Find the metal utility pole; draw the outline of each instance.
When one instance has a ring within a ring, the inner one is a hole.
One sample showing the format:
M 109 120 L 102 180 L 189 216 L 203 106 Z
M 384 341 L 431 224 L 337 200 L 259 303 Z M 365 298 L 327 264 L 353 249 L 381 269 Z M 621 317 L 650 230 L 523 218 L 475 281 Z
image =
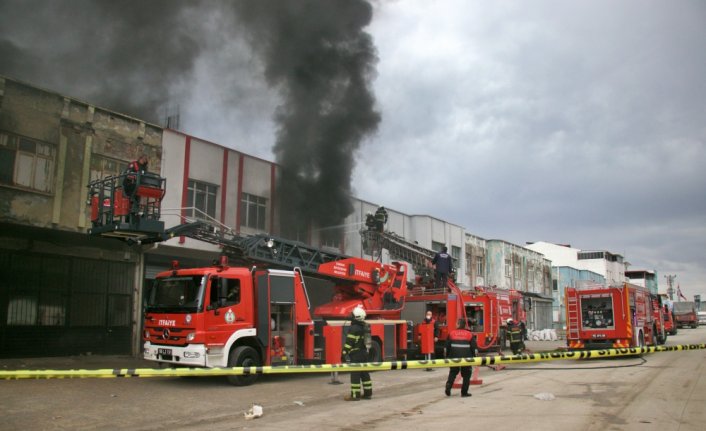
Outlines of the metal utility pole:
M 673 283 L 674 279 L 678 276 L 674 275 L 664 275 L 667 280 L 667 284 L 668 286 L 667 291 L 670 301 L 673 300 L 673 296 L 675 292 L 675 291 L 673 287 Z

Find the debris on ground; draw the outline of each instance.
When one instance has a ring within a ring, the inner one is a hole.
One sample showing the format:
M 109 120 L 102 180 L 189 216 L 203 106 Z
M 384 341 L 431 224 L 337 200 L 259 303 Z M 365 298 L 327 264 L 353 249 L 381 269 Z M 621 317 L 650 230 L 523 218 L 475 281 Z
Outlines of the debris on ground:
M 261 417 L 263 414 L 263 407 L 257 404 L 253 404 L 251 408 L 246 413 L 245 411 L 244 416 L 246 420 L 255 419 Z

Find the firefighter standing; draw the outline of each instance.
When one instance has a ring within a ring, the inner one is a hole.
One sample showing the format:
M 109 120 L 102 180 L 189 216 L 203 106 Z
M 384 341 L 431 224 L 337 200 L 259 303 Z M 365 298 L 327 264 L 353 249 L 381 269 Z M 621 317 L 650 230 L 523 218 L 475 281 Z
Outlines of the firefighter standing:
M 447 247 L 443 246 L 440 252 L 436 253 L 432 261 L 432 264 L 435 265 L 435 286 L 438 290 L 438 288 L 446 287 L 448 280 L 449 274 L 453 272 L 452 258 L 447 252 Z
M 520 327 L 516 325 L 513 319 L 507 319 L 507 331 L 509 338 L 510 346 L 513 354 L 521 354 L 523 350 L 522 331 Z
M 366 217 L 365 223 L 366 227 L 369 231 L 375 230 L 375 228 L 376 224 L 374 215 L 370 212 L 367 212 Z
M 343 362 L 348 362 L 361 363 L 368 362 L 368 352 L 366 344 L 366 337 L 369 337 L 369 328 L 365 321 L 366 313 L 362 308 L 358 307 L 353 310 L 353 318 L 346 339 L 341 358 Z M 351 373 L 351 393 L 344 398 L 347 401 L 358 401 L 361 399 L 371 400 L 372 396 L 372 381 L 368 372 L 356 371 Z
M 138 212 L 139 206 L 139 197 L 136 192 L 137 182 L 137 174 L 143 174 L 147 172 L 148 164 L 148 157 L 145 155 L 141 155 L 138 159 L 129 163 L 125 171 L 123 181 L 123 189 L 126 196 L 130 198 L 131 207 L 131 211 L 134 215 Z
M 477 344 L 474 335 L 468 330 L 464 319 L 457 320 L 457 328 L 449 333 L 446 345 L 447 358 L 470 358 L 474 357 L 477 350 Z M 450 367 L 447 382 L 446 380 L 445 391 L 446 396 L 450 396 L 454 382 L 459 372 L 461 373 L 462 379 L 461 397 L 468 397 L 472 395 L 468 392 L 470 382 L 471 370 L 471 366 L 462 366 L 458 367 Z
M 435 346 L 439 336 L 440 331 L 438 322 L 433 317 L 433 313 L 429 309 L 426 314 L 420 328 L 420 344 L 422 352 L 425 354 L 425 359 L 430 361 L 435 350 Z M 426 371 L 432 371 L 432 368 L 427 368 Z
M 374 214 L 375 226 L 376 230 L 380 232 L 384 232 L 384 226 L 387 222 L 388 218 L 388 214 L 385 208 L 382 206 L 376 210 L 375 216 Z

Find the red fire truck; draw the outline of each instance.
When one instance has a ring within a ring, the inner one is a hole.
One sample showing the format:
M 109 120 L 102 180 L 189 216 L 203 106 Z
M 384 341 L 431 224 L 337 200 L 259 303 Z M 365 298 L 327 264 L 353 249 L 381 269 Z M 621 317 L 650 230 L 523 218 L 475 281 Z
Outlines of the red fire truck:
M 471 291 L 458 289 L 451 281 L 448 289 L 436 289 L 417 286 L 410 290 L 407 297 L 405 309 L 402 313 L 402 319 L 418 321 L 424 315 L 427 310 L 431 310 L 435 319 L 439 324 L 439 340 L 436 346 L 437 355 L 441 352 L 449 332 L 455 328 L 455 322 L 459 319 L 466 319 L 472 332 L 476 335 L 479 351 L 496 351 L 500 353 L 506 344 L 506 321 L 511 318 L 516 322 L 526 322 L 526 314 L 524 308 L 524 298 L 518 291 L 478 286 Z
M 404 354 L 407 342 L 407 323 L 397 318 L 404 304 L 406 269 L 404 264 L 384 265 L 362 259 L 350 258 L 319 265 L 320 276 L 339 282 L 333 301 L 317 308 L 312 315 L 302 272 L 298 269 L 290 270 L 229 266 L 226 259 L 211 267 L 186 269 L 175 268 L 157 275 L 156 282 L 149 295 L 145 311 L 144 342 L 144 359 L 178 366 L 215 367 L 339 363 L 348 320 L 354 307 L 362 307 L 366 310 L 371 331 L 371 360 L 397 359 Z M 252 384 L 257 375 L 228 377 L 234 385 Z
M 519 323 L 526 324 L 526 318 L 524 298 L 520 291 L 478 286 L 471 290 L 461 290 L 450 279 L 447 286 L 435 289 L 433 273 L 429 265 L 435 253 L 416 244 L 408 241 L 391 232 L 368 229 L 361 233 L 369 255 L 384 249 L 388 251 L 390 258 L 403 260 L 412 264 L 415 274 L 415 281 L 409 290 L 401 316 L 404 320 L 420 322 L 427 311 L 431 311 L 439 329 L 439 336 L 434 350 L 438 357 L 442 352 L 449 331 L 453 330 L 458 319 L 466 319 L 472 332 L 475 334 L 480 351 L 502 351 L 506 344 L 506 322 L 510 318 Z M 420 324 L 414 328 L 413 343 L 410 343 L 409 352 L 412 357 L 422 356 L 419 352 L 425 353 L 428 348 L 420 346 Z
M 175 263 L 172 269 L 158 274 L 146 300 L 144 327 L 144 359 L 170 365 L 209 367 L 339 363 L 346 327 L 354 307 L 365 309 L 370 327 L 372 361 L 401 358 L 405 353 L 408 339 L 407 322 L 399 320 L 407 290 L 407 265 L 400 263 L 388 265 L 326 252 L 294 241 L 262 235 L 240 235 L 222 226 L 202 221 L 190 221 L 166 230 L 160 219 L 160 205 L 165 191 L 165 180 L 154 174 L 135 173 L 137 188 L 128 200 L 123 191 L 124 175 L 94 181 L 89 184 L 88 200 L 92 224 L 88 234 L 119 239 L 132 244 L 149 244 L 182 235 L 217 245 L 238 264 L 229 265 L 227 257 L 209 267 L 182 269 Z M 312 313 L 304 278 L 304 274 L 331 281 L 335 286 L 332 301 L 318 307 Z M 239 385 L 251 384 L 257 375 L 229 377 L 230 382 Z
M 587 285 L 579 288 L 566 288 L 565 297 L 567 316 L 567 344 L 570 349 L 597 349 L 638 347 L 661 344 L 666 341 L 661 302 L 657 295 L 651 295 L 647 288 L 626 283 L 620 286 Z

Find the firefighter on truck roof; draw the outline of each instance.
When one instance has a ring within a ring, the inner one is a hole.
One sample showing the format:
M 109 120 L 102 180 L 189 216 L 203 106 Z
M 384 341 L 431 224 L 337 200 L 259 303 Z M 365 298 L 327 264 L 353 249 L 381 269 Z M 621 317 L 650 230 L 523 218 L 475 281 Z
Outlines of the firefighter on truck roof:
M 368 325 L 365 321 L 366 313 L 360 306 L 353 310 L 353 316 L 343 349 L 341 358 L 342 362 L 348 362 L 361 363 L 368 362 L 368 351 L 366 339 L 370 339 L 370 330 Z M 368 372 L 361 371 L 351 372 L 351 393 L 343 399 L 347 401 L 358 401 L 362 399 L 370 400 L 372 397 L 372 381 Z

